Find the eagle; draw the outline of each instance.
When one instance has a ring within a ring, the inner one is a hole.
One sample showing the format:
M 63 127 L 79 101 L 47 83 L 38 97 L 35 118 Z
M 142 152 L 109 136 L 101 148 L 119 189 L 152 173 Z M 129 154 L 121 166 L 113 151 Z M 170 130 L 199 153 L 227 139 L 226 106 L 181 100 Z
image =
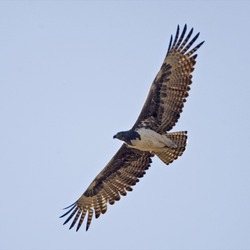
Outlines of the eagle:
M 166 56 L 162 65 L 151 86 L 144 105 L 138 118 L 133 126 L 130 130 L 117 133 L 112 137 L 123 141 L 123 144 L 106 166 L 95 178 L 86 190 L 76 202 L 65 208 L 69 210 L 60 217 L 68 216 L 64 224 L 69 222 L 73 217 L 69 230 L 76 225 L 76 231 L 78 231 L 86 216 L 86 231 L 88 230 L 94 214 L 96 219 L 107 211 L 108 203 L 112 205 L 129 191 L 132 191 L 132 187 L 144 176 L 152 161 L 151 158 L 156 155 L 162 162 L 168 165 L 182 155 L 186 147 L 187 139 L 187 131 L 175 132 L 168 132 L 174 127 L 178 120 L 183 109 L 192 81 L 192 74 L 197 56 L 196 51 L 200 48 L 204 41 L 193 47 L 193 45 L 199 36 L 199 32 L 192 38 L 193 28 L 188 32 L 186 23 L 181 33 L 178 24 L 175 36 L 171 36 Z

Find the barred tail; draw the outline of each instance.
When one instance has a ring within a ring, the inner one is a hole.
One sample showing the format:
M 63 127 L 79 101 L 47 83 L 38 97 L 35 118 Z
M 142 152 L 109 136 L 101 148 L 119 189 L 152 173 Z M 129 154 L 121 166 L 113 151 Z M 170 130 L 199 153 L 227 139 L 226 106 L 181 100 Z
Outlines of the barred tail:
M 154 151 L 153 153 L 157 155 L 164 163 L 168 165 L 178 158 L 178 157 L 182 155 L 185 150 L 185 149 L 187 142 L 187 131 L 181 131 L 183 132 L 178 132 L 168 133 L 164 135 L 166 136 L 174 142 L 177 146 L 177 148 L 167 148 L 161 149 L 158 151 Z

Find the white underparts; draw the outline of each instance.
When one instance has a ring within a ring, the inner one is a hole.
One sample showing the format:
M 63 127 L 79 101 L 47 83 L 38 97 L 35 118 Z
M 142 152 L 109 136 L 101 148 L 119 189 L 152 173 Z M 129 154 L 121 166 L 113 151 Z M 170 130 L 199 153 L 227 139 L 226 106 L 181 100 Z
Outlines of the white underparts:
M 131 147 L 136 148 L 143 151 L 153 151 L 168 147 L 171 148 L 177 148 L 177 145 L 165 135 L 162 135 L 150 129 L 142 128 L 136 129 L 136 131 L 140 135 L 141 139 L 131 140 L 132 145 L 128 145 Z

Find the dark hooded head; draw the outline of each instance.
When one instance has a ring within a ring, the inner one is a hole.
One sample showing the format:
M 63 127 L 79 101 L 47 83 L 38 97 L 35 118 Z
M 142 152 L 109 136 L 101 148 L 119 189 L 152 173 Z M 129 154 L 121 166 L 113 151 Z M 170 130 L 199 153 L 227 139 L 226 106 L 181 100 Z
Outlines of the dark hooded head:
M 130 131 L 125 131 L 119 132 L 115 135 L 112 137 L 120 140 L 121 140 L 130 145 L 132 145 L 131 142 L 131 140 L 141 139 L 140 134 L 133 130 L 128 130 Z

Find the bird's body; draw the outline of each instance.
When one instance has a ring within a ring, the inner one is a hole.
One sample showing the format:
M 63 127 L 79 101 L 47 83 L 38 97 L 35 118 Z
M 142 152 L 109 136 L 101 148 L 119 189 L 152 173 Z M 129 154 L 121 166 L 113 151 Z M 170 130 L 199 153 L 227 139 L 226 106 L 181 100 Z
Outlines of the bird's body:
M 181 34 L 179 34 L 179 25 L 173 41 L 171 36 L 168 51 L 160 70 L 156 76 L 150 88 L 149 93 L 138 119 L 130 130 L 117 133 L 114 137 L 123 141 L 124 143 L 106 166 L 96 177 L 79 199 L 66 209 L 69 209 L 62 217 L 69 215 L 64 224 L 73 218 L 70 228 L 77 224 L 76 231 L 80 228 L 85 217 L 87 217 L 86 230 L 89 228 L 94 212 L 96 218 L 105 213 L 107 209 L 107 204 L 113 204 L 120 199 L 121 195 L 126 195 L 128 191 L 132 191 L 132 187 L 144 176 L 146 170 L 150 167 L 151 159 L 155 155 L 162 160 L 165 164 L 169 164 L 182 155 L 185 149 L 187 141 L 187 132 L 169 132 L 174 126 L 179 118 L 190 89 L 189 85 L 192 83 L 192 72 L 198 55 L 194 54 L 203 43 L 203 42 L 190 49 L 198 37 L 199 33 L 191 39 L 193 30 L 192 28 L 186 36 L 186 24 Z
M 166 134 L 164 135 L 165 134 L 162 135 L 149 128 L 142 127 L 134 130 L 136 131 L 132 132 L 128 131 L 123 132 L 119 132 L 115 137 L 116 138 L 124 141 L 127 143 L 129 147 L 144 151 L 154 152 L 155 150 L 159 150 L 165 148 L 177 148 L 177 146 L 172 140 L 168 138 Z M 138 137 L 132 137 L 132 139 L 130 139 L 129 135 L 136 133 Z M 124 137 L 127 136 L 126 140 Z M 120 134 L 120 139 L 119 137 Z

